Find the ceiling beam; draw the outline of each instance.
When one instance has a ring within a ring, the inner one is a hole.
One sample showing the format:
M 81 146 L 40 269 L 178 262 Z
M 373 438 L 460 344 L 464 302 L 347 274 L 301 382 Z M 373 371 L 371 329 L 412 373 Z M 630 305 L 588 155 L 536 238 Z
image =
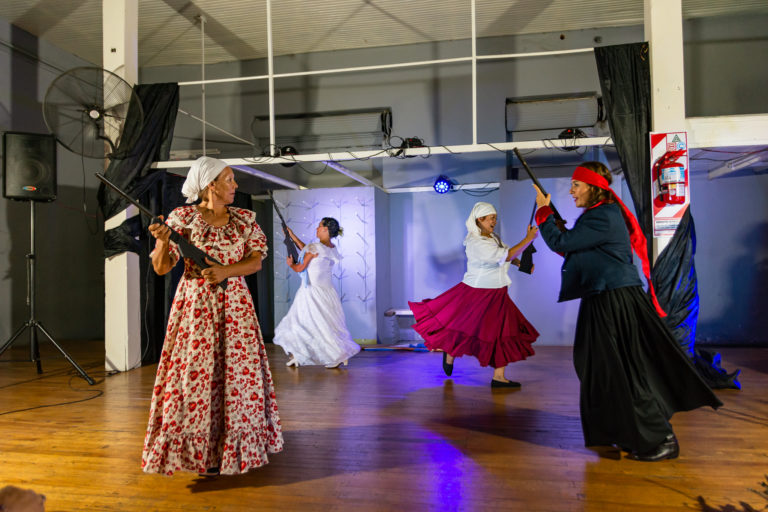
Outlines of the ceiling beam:
M 727 147 L 768 145 L 768 114 L 759 114 L 755 115 L 741 115 L 686 118 L 686 127 L 690 147 L 695 148 Z
M 334 161 L 323 161 L 324 164 L 340 173 L 353 179 L 363 184 L 368 186 L 372 186 L 377 188 L 384 192 L 389 192 L 385 188 L 371 181 L 339 163 Z
M 403 158 L 413 156 L 427 157 L 433 155 L 490 152 L 496 151 L 503 153 L 515 149 L 572 149 L 576 147 L 614 145 L 611 137 L 587 137 L 576 139 L 556 139 L 532 141 L 504 142 L 446 146 L 431 146 L 415 148 L 391 148 L 375 150 L 332 152 L 313 154 L 269 157 L 233 158 L 221 159 L 229 165 L 280 164 L 302 162 L 315 162 L 365 160 L 376 158 Z M 160 161 L 152 163 L 152 168 L 183 168 L 192 166 L 193 160 L 182 160 L 180 161 Z
M 298 190 L 306 189 L 307 187 L 302 186 L 290 181 L 251 167 L 247 165 L 237 164 L 230 163 L 230 160 L 238 160 L 236 159 L 225 159 L 224 161 L 228 163 L 229 167 L 250 175 L 275 183 L 291 189 Z M 192 166 L 190 161 L 190 165 L 186 165 L 182 167 Z

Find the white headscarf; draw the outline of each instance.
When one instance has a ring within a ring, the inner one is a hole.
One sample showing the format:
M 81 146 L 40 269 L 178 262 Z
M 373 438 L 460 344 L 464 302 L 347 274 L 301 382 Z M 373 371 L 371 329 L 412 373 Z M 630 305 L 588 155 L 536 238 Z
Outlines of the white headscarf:
M 466 221 L 466 225 L 468 233 L 464 241 L 464 245 L 466 245 L 470 237 L 474 235 L 481 236 L 481 231 L 476 223 L 476 219 L 493 214 L 497 214 L 496 209 L 490 203 L 482 202 L 477 202 L 474 206 L 469 216 Z
M 210 157 L 202 156 L 197 159 L 190 168 L 185 181 L 182 187 L 182 193 L 187 199 L 186 203 L 191 203 L 195 202 L 208 185 L 215 180 L 222 170 L 228 166 L 224 161 Z

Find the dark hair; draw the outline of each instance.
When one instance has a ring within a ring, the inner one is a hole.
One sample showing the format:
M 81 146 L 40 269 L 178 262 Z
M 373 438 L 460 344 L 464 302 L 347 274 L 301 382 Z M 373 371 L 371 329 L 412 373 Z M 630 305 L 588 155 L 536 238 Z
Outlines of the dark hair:
M 343 233 L 343 229 L 339 226 L 339 222 L 335 219 L 331 217 L 325 217 L 320 221 L 324 227 L 328 228 L 329 236 L 331 239 Z
M 609 202 L 613 202 L 613 197 L 611 192 L 592 185 L 588 185 L 590 189 L 590 195 L 589 206 L 592 206 L 601 201 Z M 611 172 L 603 163 L 595 161 L 590 161 L 579 164 L 580 167 L 583 167 L 596 173 L 606 179 L 609 185 L 612 183 L 612 176 Z

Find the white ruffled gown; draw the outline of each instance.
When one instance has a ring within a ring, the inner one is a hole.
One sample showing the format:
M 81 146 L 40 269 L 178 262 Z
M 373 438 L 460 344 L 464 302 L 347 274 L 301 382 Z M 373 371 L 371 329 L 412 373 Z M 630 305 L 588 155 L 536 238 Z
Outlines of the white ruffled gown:
M 336 365 L 350 358 L 360 351 L 360 347 L 352 338 L 346 327 L 345 317 L 339 297 L 332 283 L 331 267 L 342 259 L 337 250 L 318 242 L 306 245 L 302 252 L 318 253 L 318 256 L 311 260 L 306 269 L 306 276 L 296 294 L 288 312 L 275 329 L 274 343 L 282 347 L 287 354 L 291 354 L 300 366 L 309 365 Z

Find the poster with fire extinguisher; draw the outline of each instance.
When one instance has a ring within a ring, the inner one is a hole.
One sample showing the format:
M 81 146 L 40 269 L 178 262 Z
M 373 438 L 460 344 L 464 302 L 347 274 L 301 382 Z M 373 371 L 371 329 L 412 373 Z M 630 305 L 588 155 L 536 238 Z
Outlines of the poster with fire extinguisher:
M 686 132 L 675 132 L 655 133 L 651 132 L 650 136 L 652 196 L 653 200 L 653 229 L 655 237 L 673 235 L 690 201 L 688 148 Z

